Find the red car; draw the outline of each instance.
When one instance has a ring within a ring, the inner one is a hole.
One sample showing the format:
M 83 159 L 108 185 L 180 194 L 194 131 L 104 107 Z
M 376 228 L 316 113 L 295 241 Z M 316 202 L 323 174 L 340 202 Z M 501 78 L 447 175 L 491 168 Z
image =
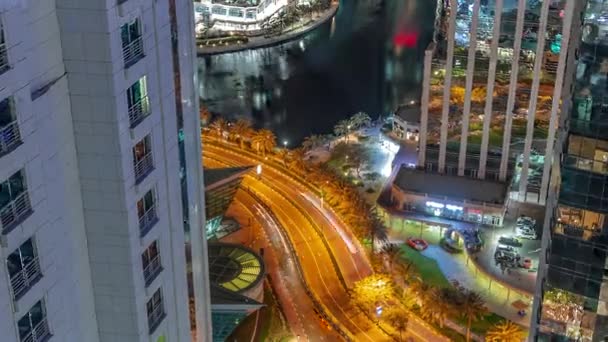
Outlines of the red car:
M 426 249 L 428 247 L 428 243 L 425 240 L 417 238 L 408 238 L 406 242 L 412 248 L 418 251 L 422 251 Z

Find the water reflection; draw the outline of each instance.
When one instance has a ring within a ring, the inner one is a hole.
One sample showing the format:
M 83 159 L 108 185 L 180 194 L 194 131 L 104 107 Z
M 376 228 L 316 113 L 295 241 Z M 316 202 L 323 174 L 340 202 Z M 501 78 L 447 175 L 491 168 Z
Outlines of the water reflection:
M 259 49 L 199 58 L 199 94 L 210 111 L 229 118 L 244 117 L 249 118 L 259 127 L 263 126 L 274 130 L 280 140 L 286 139 L 295 143 L 312 133 L 330 133 L 335 122 L 358 111 L 365 111 L 374 117 L 392 111 L 398 104 L 419 98 L 422 64 L 422 53 L 431 36 L 434 16 L 434 2 L 427 0 L 380 1 L 376 0 L 350 0 L 343 4 L 335 18 L 302 38 L 282 45 Z M 412 46 L 397 43 L 399 34 L 414 34 L 417 39 Z

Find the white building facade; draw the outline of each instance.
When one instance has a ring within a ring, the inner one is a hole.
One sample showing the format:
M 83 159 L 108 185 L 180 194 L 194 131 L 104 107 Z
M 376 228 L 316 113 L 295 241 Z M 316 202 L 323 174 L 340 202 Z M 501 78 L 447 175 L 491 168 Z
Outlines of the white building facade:
M 191 341 L 184 243 L 191 237 L 198 341 L 211 340 L 206 246 L 199 230 L 188 227 L 204 227 L 201 152 L 199 133 L 198 101 L 195 94 L 193 5 L 190 0 L 99 0 L 79 1 L 57 0 L 0 1 L 0 257 L 5 261 L 0 270 L 0 329 L 3 341 L 37 342 L 44 341 Z

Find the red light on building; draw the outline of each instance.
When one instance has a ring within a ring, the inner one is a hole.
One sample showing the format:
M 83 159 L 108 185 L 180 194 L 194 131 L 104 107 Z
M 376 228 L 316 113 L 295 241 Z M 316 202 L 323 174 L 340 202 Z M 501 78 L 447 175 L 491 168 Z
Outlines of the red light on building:
M 394 39 L 394 44 L 397 46 L 401 46 L 409 48 L 413 48 L 417 46 L 418 40 L 418 33 L 416 32 L 403 32 L 395 35 Z

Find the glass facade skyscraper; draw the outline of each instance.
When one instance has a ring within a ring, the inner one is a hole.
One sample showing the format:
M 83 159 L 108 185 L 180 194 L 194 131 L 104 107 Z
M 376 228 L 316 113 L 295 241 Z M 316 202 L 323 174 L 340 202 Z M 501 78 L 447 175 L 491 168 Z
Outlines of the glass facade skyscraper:
M 531 341 L 605 341 L 608 335 L 608 222 L 605 218 L 608 213 L 608 80 L 608 7 L 602 0 L 576 1 L 573 5 L 573 23 L 571 32 L 572 48 L 567 51 L 568 65 L 561 109 L 560 127 L 555 144 L 556 156 L 553 160 L 551 183 L 547 200 L 547 215 L 543 237 L 543 250 L 530 337 Z

